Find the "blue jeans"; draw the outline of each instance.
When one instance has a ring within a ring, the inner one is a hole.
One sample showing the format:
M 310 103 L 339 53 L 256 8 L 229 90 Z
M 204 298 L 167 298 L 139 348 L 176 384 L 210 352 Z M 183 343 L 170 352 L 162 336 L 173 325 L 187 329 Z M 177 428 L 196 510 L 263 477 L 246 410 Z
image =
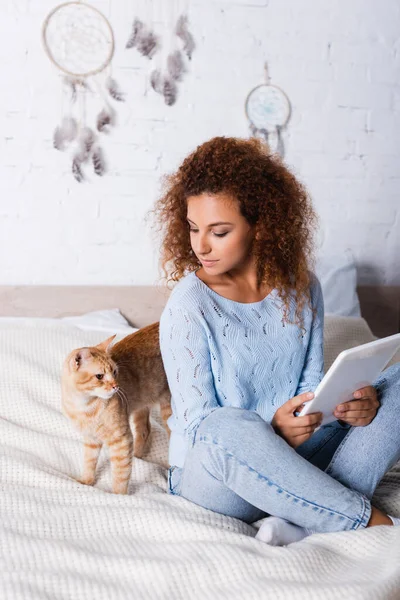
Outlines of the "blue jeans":
M 381 478 L 400 458 L 400 363 L 383 372 L 375 384 L 380 404 L 376 417 L 367 427 L 354 427 L 341 424 L 337 421 L 322 427 L 300 446 L 294 449 L 275 433 L 271 425 L 261 419 L 257 413 L 239 408 L 221 407 L 205 418 L 197 430 L 194 445 L 189 449 L 183 469 L 173 466 L 169 469 L 168 492 L 185 498 L 203 507 L 250 523 L 269 515 L 275 515 L 318 532 L 326 532 L 356 529 L 367 525 L 371 514 L 371 498 Z

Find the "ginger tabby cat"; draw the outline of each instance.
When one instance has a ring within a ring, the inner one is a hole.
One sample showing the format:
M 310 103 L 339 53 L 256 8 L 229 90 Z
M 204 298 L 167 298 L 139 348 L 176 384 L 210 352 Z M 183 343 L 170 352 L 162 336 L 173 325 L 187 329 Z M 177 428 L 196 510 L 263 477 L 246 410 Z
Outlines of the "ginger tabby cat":
M 112 489 L 114 493 L 126 494 L 131 473 L 133 456 L 142 458 L 150 433 L 150 410 L 153 405 L 159 403 L 163 423 L 169 434 L 169 429 L 166 422 L 171 413 L 170 394 L 159 348 L 159 324 L 155 323 L 126 337 L 112 347 L 113 336 L 96 346 L 73 350 L 65 360 L 62 375 L 62 408 L 64 413 L 84 435 L 84 468 L 80 483 L 93 486 L 98 458 L 103 444 L 108 447 L 112 468 Z M 134 441 L 129 421 L 131 415 L 135 433 Z

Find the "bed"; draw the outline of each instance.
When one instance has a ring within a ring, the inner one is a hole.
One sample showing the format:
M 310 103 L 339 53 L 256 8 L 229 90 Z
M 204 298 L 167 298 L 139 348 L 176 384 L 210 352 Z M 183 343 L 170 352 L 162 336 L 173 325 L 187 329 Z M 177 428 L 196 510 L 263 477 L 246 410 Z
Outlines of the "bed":
M 59 377 L 62 359 L 74 347 L 98 343 L 116 330 L 120 337 L 158 319 L 168 295 L 164 287 L 0 287 L 0 596 L 1 600 L 144 599 L 244 599 L 275 598 L 334 599 L 343 597 L 375 600 L 400 598 L 400 528 L 382 527 L 354 532 L 314 535 L 286 548 L 272 548 L 254 539 L 258 523 L 251 525 L 213 513 L 166 492 L 167 439 L 156 410 L 152 418 L 152 445 L 142 460 L 135 459 L 128 497 L 110 494 L 110 467 L 105 452 L 100 455 L 98 480 L 93 488 L 77 483 L 82 461 L 81 437 L 61 414 Z M 400 287 L 371 287 L 358 288 L 363 318 L 327 314 L 325 329 L 326 369 L 340 350 L 400 331 Z M 381 482 L 375 498 L 376 505 L 400 518 L 400 462 Z M 105 311 L 96 319 L 61 319 L 101 309 Z

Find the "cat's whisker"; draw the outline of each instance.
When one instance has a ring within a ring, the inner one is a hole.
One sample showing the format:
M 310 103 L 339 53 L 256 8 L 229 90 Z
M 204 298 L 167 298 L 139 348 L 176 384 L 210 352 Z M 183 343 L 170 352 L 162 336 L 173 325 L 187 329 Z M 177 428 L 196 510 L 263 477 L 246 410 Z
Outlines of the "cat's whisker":
M 125 407 L 128 412 L 129 404 L 127 398 L 123 393 L 120 387 L 116 392 L 117 395 L 122 401 L 125 406 Z

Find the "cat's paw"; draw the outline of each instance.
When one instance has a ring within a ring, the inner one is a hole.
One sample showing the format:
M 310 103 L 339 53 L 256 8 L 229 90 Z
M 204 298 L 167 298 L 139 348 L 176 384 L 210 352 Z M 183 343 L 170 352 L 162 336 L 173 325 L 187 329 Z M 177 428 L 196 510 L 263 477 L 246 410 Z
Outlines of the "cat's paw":
M 127 484 L 123 486 L 121 485 L 117 485 L 113 486 L 112 492 L 115 494 L 118 494 L 123 495 L 128 494 L 128 484 Z
M 144 445 L 143 445 L 136 447 L 136 446 L 134 447 L 133 456 L 140 459 L 143 457 L 144 451 L 145 450 Z
M 93 486 L 95 481 L 95 477 L 83 477 L 79 479 L 77 479 L 78 483 L 89 486 Z

